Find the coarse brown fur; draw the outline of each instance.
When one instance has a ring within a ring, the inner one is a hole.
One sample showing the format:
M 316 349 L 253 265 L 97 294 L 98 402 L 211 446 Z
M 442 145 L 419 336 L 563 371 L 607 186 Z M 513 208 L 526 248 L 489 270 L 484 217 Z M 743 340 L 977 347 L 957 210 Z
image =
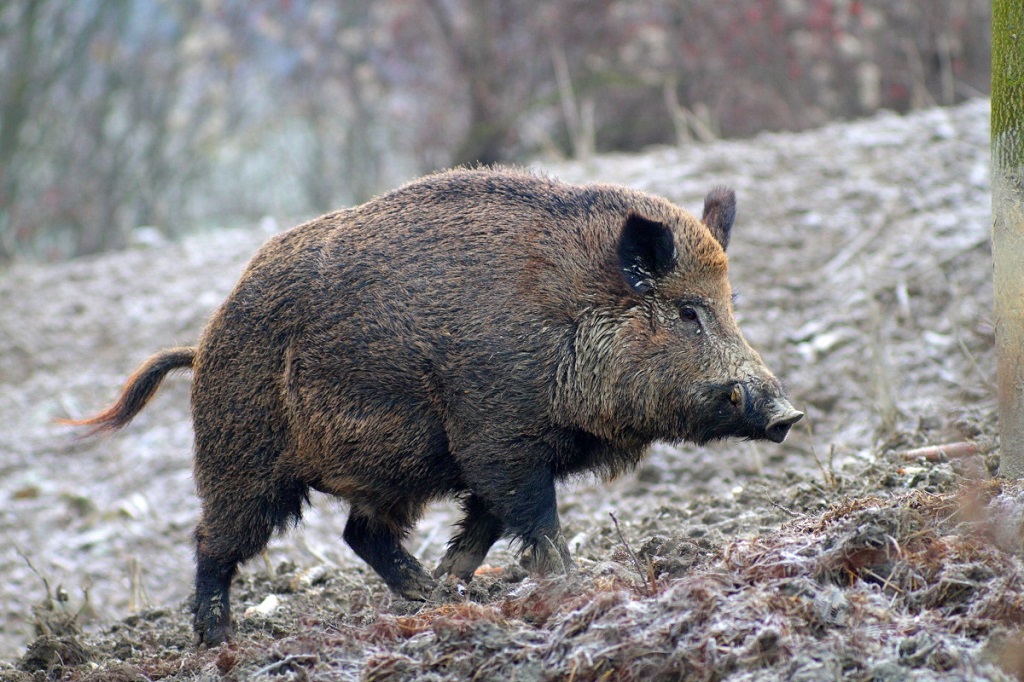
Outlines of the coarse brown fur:
M 704 441 L 729 436 L 780 440 L 800 415 L 734 324 L 726 253 L 735 207 L 732 190 L 717 188 L 707 196 L 703 222 L 665 200 L 625 188 L 601 185 L 573 186 L 512 169 L 454 170 L 428 176 L 357 207 L 328 214 L 272 238 L 253 259 L 233 292 L 210 321 L 197 347 L 158 353 L 135 373 L 115 406 L 85 423 L 101 429 L 122 427 L 142 408 L 167 370 L 191 366 L 194 372 L 195 478 L 202 505 L 197 540 L 196 626 L 201 642 L 216 643 L 231 635 L 228 589 L 237 565 L 262 550 L 273 531 L 299 519 L 310 488 L 341 497 L 352 506 L 343 537 L 398 595 L 421 600 L 435 583 L 400 543 L 430 500 L 460 496 L 466 515 L 434 575 L 452 574 L 468 581 L 496 539 L 508 535 L 521 541 L 528 563 L 539 572 L 564 571 L 573 566 L 556 512 L 555 480 L 583 471 L 617 474 L 634 466 L 653 439 Z

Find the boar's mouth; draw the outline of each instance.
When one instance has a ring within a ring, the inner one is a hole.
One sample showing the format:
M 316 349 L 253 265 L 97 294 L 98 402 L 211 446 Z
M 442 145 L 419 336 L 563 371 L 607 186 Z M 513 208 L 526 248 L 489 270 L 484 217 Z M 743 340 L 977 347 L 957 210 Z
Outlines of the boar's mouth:
M 790 404 L 778 386 L 760 386 L 750 382 L 739 381 L 727 384 L 705 384 L 697 392 L 700 397 L 687 413 L 687 439 L 700 444 L 719 439 L 733 437 L 755 440 L 767 440 L 777 443 L 784 442 L 792 425 L 801 420 L 804 415 Z

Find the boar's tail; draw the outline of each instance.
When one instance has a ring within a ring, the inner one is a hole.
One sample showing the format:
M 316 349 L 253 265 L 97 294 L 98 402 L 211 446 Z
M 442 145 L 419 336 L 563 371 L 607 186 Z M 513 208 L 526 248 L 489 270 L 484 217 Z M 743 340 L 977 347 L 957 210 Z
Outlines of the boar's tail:
M 151 398 L 168 372 L 175 370 L 192 368 L 196 354 L 196 347 L 180 347 L 162 351 L 148 358 L 128 379 L 117 401 L 105 410 L 91 417 L 79 420 L 57 420 L 63 424 L 93 427 L 83 437 L 119 429 L 125 426 L 138 414 Z

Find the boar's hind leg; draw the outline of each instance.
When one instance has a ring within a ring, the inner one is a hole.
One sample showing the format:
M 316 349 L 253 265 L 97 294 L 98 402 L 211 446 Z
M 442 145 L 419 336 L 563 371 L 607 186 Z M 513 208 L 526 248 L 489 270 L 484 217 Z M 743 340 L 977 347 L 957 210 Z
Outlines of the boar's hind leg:
M 232 632 L 229 594 L 230 586 L 238 565 L 263 550 L 275 529 L 281 529 L 301 517 L 302 505 L 307 499 L 308 488 L 300 484 L 289 485 L 283 483 L 263 495 L 255 494 L 245 495 L 246 491 L 232 489 L 226 494 L 205 497 L 202 516 L 195 532 L 196 546 L 196 589 L 193 606 L 195 631 L 201 645 L 215 646 L 229 639 Z
M 401 543 L 406 529 L 412 525 L 411 521 L 405 523 L 378 515 L 353 504 L 343 535 L 344 540 L 364 561 L 372 567 L 396 595 L 413 600 L 426 600 L 436 584 L 417 561 L 403 548 Z
M 461 529 L 449 542 L 447 551 L 434 573 L 435 579 L 449 573 L 465 581 L 470 581 L 474 573 L 484 560 L 490 548 L 501 536 L 506 528 L 504 522 L 490 511 L 489 505 L 481 498 L 472 494 L 463 501 L 464 517 L 460 523 Z
M 199 551 L 197 555 L 196 589 L 193 606 L 194 614 L 194 627 L 200 645 L 215 646 L 229 639 L 232 631 L 229 594 L 230 583 L 235 573 L 238 562 L 229 560 L 218 560 Z

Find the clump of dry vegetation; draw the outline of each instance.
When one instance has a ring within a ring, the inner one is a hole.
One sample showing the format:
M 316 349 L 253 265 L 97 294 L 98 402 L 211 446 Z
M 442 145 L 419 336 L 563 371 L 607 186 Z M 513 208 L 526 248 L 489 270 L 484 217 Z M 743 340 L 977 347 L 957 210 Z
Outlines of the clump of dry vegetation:
M 452 582 L 436 604 L 394 601 L 374 582 L 331 568 L 301 569 L 285 563 L 273 575 L 249 574 L 236 585 L 243 603 L 254 604 L 241 619 L 237 641 L 214 650 L 194 650 L 185 609 L 147 611 L 85 639 L 76 633 L 40 636 L 11 670 L 0 671 L 0 680 L 142 680 L 165 679 L 422 680 L 515 679 L 628 680 L 1021 679 L 1024 674 L 1024 483 L 958 475 L 949 461 L 914 460 L 894 454 L 859 472 L 864 483 L 841 482 L 848 490 L 826 509 L 808 513 L 795 506 L 773 532 L 715 543 L 710 547 L 694 538 L 690 524 L 641 538 L 635 551 L 623 534 L 605 552 L 588 556 L 582 571 L 568 578 L 536 581 L 515 564 L 483 567 L 469 587 Z M 983 454 L 975 454 L 955 463 L 962 472 L 984 470 Z M 790 500 L 799 500 L 798 486 L 781 492 Z

